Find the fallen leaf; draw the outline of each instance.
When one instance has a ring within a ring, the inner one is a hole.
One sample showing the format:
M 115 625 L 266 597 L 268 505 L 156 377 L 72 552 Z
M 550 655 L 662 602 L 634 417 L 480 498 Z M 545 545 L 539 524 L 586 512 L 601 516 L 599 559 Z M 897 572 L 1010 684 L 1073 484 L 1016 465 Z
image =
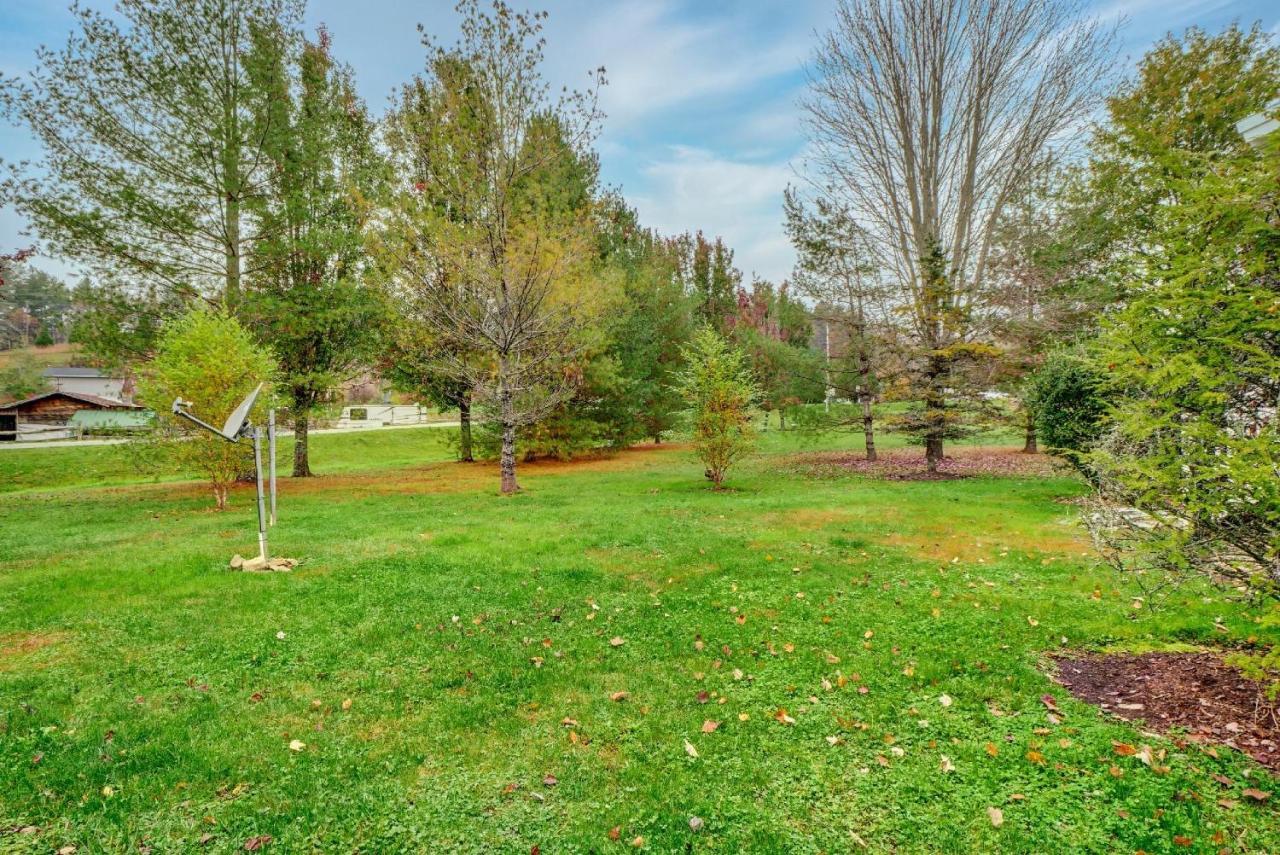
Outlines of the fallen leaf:
M 352 706 L 353 701 L 349 698 L 342 700 L 341 708 L 344 710 L 349 710 Z
M 1055 713 L 1059 712 L 1056 700 L 1051 694 L 1046 694 L 1041 696 L 1041 701 L 1048 710 Z
M 1002 826 L 1004 820 L 1003 811 L 997 807 L 989 806 L 986 811 L 992 826 L 998 828 Z
M 948 695 L 944 693 L 939 698 L 939 702 L 943 708 L 948 708 L 951 706 L 953 702 L 952 698 Z
M 611 646 L 616 647 L 622 646 L 625 642 L 625 640 L 618 636 L 614 636 L 616 637 L 611 638 L 609 642 Z
M 266 845 L 272 842 L 273 839 L 271 835 L 258 835 L 247 839 L 244 844 L 243 848 L 247 851 L 257 851 Z
M 1242 795 L 1259 802 L 1269 799 L 1272 794 L 1270 791 L 1265 791 L 1255 788 L 1247 788 L 1242 791 Z
M 558 780 L 553 774 L 547 774 L 542 781 L 544 785 L 549 788 L 558 785 Z
M 945 755 L 940 755 L 940 770 L 944 773 L 950 773 L 955 771 L 955 767 L 950 758 Z
M 781 723 L 789 725 L 795 724 L 795 719 L 789 715 L 785 708 L 779 708 L 774 715 L 775 720 Z
M 620 826 L 616 826 L 611 828 L 607 834 L 608 838 L 613 841 L 619 840 L 621 835 L 621 831 Z
M 1038 751 L 1033 749 L 1026 752 L 1026 759 L 1031 762 L 1036 764 L 1043 765 L 1046 761 L 1043 755 Z
M 710 720 L 705 720 L 701 729 L 702 733 L 707 734 L 714 732 L 719 728 L 721 722 Z
M 1120 756 L 1131 756 L 1137 753 L 1137 749 L 1132 745 L 1125 743 L 1112 741 L 1114 753 Z
M 1193 841 L 1190 837 L 1179 835 L 1175 835 L 1173 839 L 1174 844 L 1181 846 L 1188 847 L 1193 845 Z
M 291 751 L 298 752 L 305 751 L 306 745 L 302 740 L 295 739 L 290 742 L 288 746 Z
M 637 836 L 631 841 L 631 845 L 636 848 L 640 848 L 644 847 L 645 843 L 645 838 L 642 836 Z
M 620 702 L 625 700 L 629 697 L 629 693 L 626 691 L 618 691 L 612 693 L 610 696 L 611 701 L 616 702 Z
M 683 742 L 685 752 L 689 757 L 694 758 L 700 757 L 696 748 L 686 737 Z
M 999 753 L 999 747 L 993 742 L 986 743 L 985 750 L 988 755 L 995 758 Z
M 700 831 L 704 826 L 704 822 L 699 816 L 693 816 L 689 818 L 688 824 L 691 830 L 696 833 Z

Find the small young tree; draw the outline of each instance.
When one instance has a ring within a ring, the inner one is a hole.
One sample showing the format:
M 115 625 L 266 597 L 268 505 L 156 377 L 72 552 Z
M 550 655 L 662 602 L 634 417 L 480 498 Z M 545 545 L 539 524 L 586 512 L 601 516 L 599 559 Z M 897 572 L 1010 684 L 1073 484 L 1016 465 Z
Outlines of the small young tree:
M 185 469 L 197 471 L 210 482 L 218 511 L 226 508 L 228 489 L 240 473 L 253 466 L 251 447 L 246 443 L 232 443 L 206 432 L 171 414 L 172 402 L 179 397 L 192 403 L 192 411 L 211 423 L 220 424 L 258 383 L 270 380 L 276 370 L 274 360 L 233 317 L 221 310 L 198 308 L 165 325 L 155 356 L 141 371 L 137 397 L 156 412 L 160 425 L 154 436 L 143 441 L 160 441 L 174 462 Z M 261 396 L 251 416 L 259 424 L 264 423 L 265 396 Z
M 679 376 L 679 386 L 692 411 L 692 431 L 696 452 L 706 467 L 706 475 L 717 490 L 721 489 L 729 468 L 755 449 L 756 437 L 751 418 L 751 408 L 759 393 L 744 355 L 711 328 L 705 327 L 696 333 L 684 353 L 686 366 Z

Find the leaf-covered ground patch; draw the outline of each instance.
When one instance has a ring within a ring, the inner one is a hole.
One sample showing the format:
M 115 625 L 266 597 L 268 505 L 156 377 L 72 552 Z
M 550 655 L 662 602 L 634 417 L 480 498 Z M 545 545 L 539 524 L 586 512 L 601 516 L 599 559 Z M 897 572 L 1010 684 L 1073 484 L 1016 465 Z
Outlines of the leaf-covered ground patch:
M 1273 771 L 1280 770 L 1280 704 L 1267 696 L 1265 684 L 1247 677 L 1216 653 L 1152 652 L 1134 655 L 1120 654 L 1065 656 L 1055 658 L 1059 681 L 1077 697 L 1100 706 L 1104 711 L 1161 732 L 1177 731 L 1192 740 L 1225 746 L 1242 751 Z
M 927 472 L 921 451 L 914 449 L 896 449 L 879 452 L 875 461 L 869 461 L 860 452 L 819 452 L 795 455 L 786 459 L 782 465 L 798 473 L 820 478 L 829 478 L 849 474 L 856 474 L 891 480 L 948 480 L 980 476 L 1003 477 L 1030 477 L 1062 474 L 1062 464 L 1045 455 L 1023 453 L 1013 448 L 952 446 L 939 463 L 936 474 Z

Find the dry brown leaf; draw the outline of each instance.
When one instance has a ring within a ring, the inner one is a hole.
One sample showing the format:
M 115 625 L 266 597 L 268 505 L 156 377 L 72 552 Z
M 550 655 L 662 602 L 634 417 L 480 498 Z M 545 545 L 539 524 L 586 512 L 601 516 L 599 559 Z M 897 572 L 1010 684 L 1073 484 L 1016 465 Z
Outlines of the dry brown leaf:
M 702 733 L 707 734 L 714 732 L 719 728 L 721 722 L 710 720 L 705 720 L 701 728 Z
M 1002 826 L 1004 821 L 1003 811 L 999 808 L 992 806 L 988 806 L 986 811 L 992 826 L 998 828 Z

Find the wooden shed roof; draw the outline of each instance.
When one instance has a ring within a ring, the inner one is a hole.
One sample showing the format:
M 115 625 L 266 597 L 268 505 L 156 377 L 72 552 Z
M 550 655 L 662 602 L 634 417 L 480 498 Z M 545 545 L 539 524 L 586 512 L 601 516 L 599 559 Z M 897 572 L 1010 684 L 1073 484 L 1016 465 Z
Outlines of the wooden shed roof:
M 106 409 L 123 409 L 128 410 L 141 409 L 140 405 L 109 399 L 86 393 L 63 391 L 54 391 L 45 393 L 20 401 L 0 405 L 0 412 L 7 412 L 19 410 L 50 398 L 63 398 L 88 404 L 95 407 Z

